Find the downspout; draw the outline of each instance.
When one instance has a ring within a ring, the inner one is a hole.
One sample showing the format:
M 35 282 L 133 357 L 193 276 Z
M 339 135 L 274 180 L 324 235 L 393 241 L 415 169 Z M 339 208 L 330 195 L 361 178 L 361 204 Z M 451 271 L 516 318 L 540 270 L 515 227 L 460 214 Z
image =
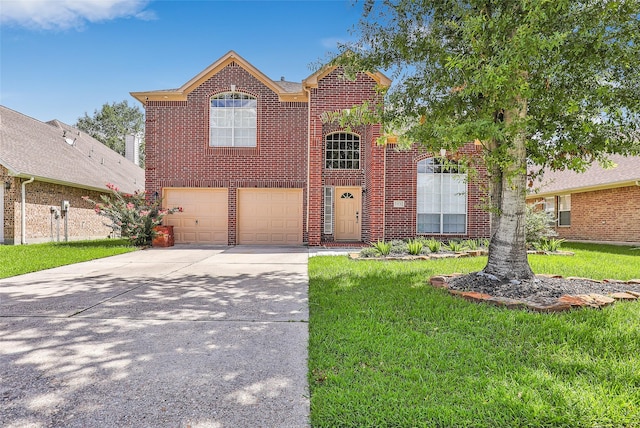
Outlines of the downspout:
M 21 243 L 22 245 L 26 244 L 26 184 L 32 183 L 36 178 L 32 177 L 28 180 L 22 182 L 21 189 L 21 199 L 22 197 L 21 204 Z
M 309 240 L 309 229 L 310 207 L 310 171 L 311 149 L 311 90 L 303 85 L 303 90 L 307 93 L 308 97 L 308 130 L 307 153 L 307 178 L 306 183 L 307 187 L 306 196 L 306 222 L 307 244 Z

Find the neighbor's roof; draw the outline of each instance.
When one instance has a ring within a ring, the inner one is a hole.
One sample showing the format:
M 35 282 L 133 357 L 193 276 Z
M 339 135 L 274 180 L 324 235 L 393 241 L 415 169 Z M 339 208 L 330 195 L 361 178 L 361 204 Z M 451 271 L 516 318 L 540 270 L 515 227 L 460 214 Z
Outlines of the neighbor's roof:
M 635 185 L 640 182 L 640 156 L 631 156 L 627 157 L 619 155 L 611 155 L 610 160 L 615 164 L 613 168 L 605 169 L 597 163 L 593 163 L 584 173 L 578 173 L 570 170 L 558 171 L 545 171 L 540 180 L 535 186 L 535 192 L 529 195 L 530 198 L 567 193 L 575 193 L 610 188 L 622 187 L 626 186 Z
M 0 105 L 0 164 L 8 170 L 10 175 L 25 178 L 35 177 L 38 181 L 42 181 L 82 188 L 105 191 L 107 183 L 112 183 L 125 192 L 131 193 L 135 191 L 144 189 L 144 170 L 84 132 L 56 120 L 45 123 Z
M 272 80 L 250 63 L 233 51 L 230 51 L 179 88 L 166 90 L 157 90 L 141 92 L 131 92 L 130 94 L 144 104 L 148 101 L 185 101 L 190 93 L 200 86 L 204 82 L 232 63 L 237 64 L 278 95 L 280 101 L 301 102 L 307 102 L 308 98 L 304 88 L 310 88 L 317 87 L 318 81 L 337 67 L 327 66 L 322 68 L 300 83 L 281 80 Z M 390 86 L 391 80 L 379 72 L 374 73 L 368 73 L 379 85 Z

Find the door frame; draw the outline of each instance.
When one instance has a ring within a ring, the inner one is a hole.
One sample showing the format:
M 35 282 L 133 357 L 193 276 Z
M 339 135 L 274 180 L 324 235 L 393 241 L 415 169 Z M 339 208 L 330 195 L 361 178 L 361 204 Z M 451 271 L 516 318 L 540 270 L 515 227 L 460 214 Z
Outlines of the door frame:
M 360 242 L 362 238 L 362 187 L 356 186 L 336 186 L 334 190 L 334 239 L 337 241 L 355 241 Z M 357 201 L 357 218 L 356 222 L 357 226 L 357 236 L 344 238 L 340 237 L 338 229 L 338 215 L 340 211 L 337 207 L 341 200 L 341 196 L 346 192 L 352 193 Z

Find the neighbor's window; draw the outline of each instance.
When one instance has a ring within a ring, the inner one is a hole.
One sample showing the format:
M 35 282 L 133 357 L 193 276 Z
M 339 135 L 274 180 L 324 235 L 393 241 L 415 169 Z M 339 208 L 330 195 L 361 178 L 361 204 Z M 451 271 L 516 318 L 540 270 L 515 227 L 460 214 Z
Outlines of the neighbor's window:
M 545 212 L 553 218 L 555 219 L 556 217 L 556 198 L 557 197 L 554 196 L 550 197 L 545 197 L 544 200 L 544 208 Z
M 417 163 L 417 233 L 442 234 L 464 234 L 466 230 L 467 208 L 467 174 L 463 172 L 461 167 L 458 163 L 435 158 L 428 158 Z
M 360 169 L 360 137 L 355 134 L 343 132 L 330 134 L 325 137 L 325 145 L 326 149 L 325 154 L 325 167 L 328 169 Z
M 257 117 L 257 101 L 255 97 L 247 94 L 236 92 L 228 92 L 211 97 L 210 116 L 210 146 L 217 147 L 256 147 L 257 135 L 256 129 Z
M 564 195 L 558 197 L 558 226 L 571 226 L 571 195 Z

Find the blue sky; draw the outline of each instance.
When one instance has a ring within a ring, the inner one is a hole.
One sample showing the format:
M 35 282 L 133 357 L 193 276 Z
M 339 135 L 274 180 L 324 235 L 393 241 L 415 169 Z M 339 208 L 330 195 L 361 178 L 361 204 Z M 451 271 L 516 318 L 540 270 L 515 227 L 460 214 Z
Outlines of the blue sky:
M 313 73 L 311 65 L 323 59 L 328 52 L 335 52 L 337 42 L 354 39 L 351 33 L 361 15 L 362 5 L 342 0 L 292 1 L 145 1 L 123 0 L 0 0 L 0 104 L 42 121 L 57 119 L 72 125 L 87 112 L 90 116 L 105 103 L 126 100 L 132 105 L 140 105 L 128 92 L 175 88 L 179 87 L 227 52 L 233 50 L 274 80 L 283 76 L 290 81 L 300 81 Z

